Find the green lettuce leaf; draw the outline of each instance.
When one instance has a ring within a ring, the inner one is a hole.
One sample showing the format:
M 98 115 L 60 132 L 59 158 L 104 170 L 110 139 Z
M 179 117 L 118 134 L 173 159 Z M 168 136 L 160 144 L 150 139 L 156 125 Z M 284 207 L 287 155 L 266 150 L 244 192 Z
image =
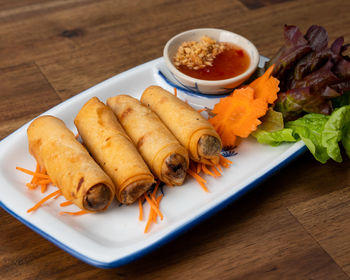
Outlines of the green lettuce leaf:
M 257 139 L 259 143 L 266 144 L 273 146 L 277 146 L 283 142 L 294 142 L 300 139 L 302 140 L 316 159 L 322 163 L 325 163 L 330 157 L 337 162 L 342 162 L 341 151 L 339 144 L 341 142 L 344 147 L 346 154 L 350 157 L 350 104 L 337 109 L 329 116 L 321 114 L 308 114 L 294 121 L 287 122 L 284 129 L 271 132 L 264 130 L 259 127 L 252 135 Z
M 293 129 L 290 129 L 287 128 L 277 131 L 270 132 L 262 129 L 258 129 L 258 130 L 252 133 L 252 135 L 256 138 L 259 143 L 273 146 L 277 146 L 281 144 L 283 142 L 295 142 L 300 139 L 298 139 L 293 136 Z
M 263 122 L 262 123 L 258 128 L 269 132 L 278 131 L 284 128 L 284 125 L 283 114 L 280 112 L 275 111 L 270 107 L 265 115 L 261 118 L 259 119 Z
M 341 151 L 338 143 L 344 138 L 346 144 L 347 144 L 346 140 L 349 136 L 349 132 L 346 128 L 350 123 L 350 105 L 344 106 L 335 110 L 329 118 L 323 129 L 322 134 L 322 144 L 327 150 L 328 155 L 337 162 L 342 162 Z
M 346 153 L 349 158 L 350 158 L 350 123 L 349 123 L 344 127 L 343 134 L 342 143 L 344 147 Z
M 329 118 L 330 117 L 322 114 L 308 114 L 297 120 L 286 123 L 286 128 L 291 128 L 295 135 L 296 133 L 305 144 L 316 159 L 322 163 L 325 163 L 329 158 L 329 154 L 328 156 L 327 150 L 322 144 L 322 132 Z

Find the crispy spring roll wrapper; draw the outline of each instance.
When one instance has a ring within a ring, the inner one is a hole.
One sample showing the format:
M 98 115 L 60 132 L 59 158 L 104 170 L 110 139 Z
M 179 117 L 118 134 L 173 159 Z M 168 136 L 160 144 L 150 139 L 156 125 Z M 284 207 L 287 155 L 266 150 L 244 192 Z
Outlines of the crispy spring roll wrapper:
M 143 104 L 153 110 L 176 137 L 179 141 L 189 152 L 191 159 L 195 161 L 211 165 L 217 164 L 219 161 L 219 157 L 222 147 L 221 139 L 210 123 L 189 105 L 178 98 L 169 92 L 158 86 L 149 86 L 143 93 L 141 100 Z
M 85 104 L 76 117 L 74 122 L 83 141 L 86 146 L 95 159 L 111 178 L 116 188 L 115 191 L 117 197 L 120 202 L 126 204 L 131 204 L 150 188 L 154 182 L 154 178 L 152 174 L 141 156 L 138 152 L 134 145 L 126 134 L 116 117 L 109 107 L 102 103 L 98 98 L 94 97 Z
M 127 133 L 130 137 L 153 172 L 159 179 L 169 185 L 182 185 L 184 181 L 189 164 L 188 152 L 178 141 L 175 137 L 161 121 L 157 115 L 138 100 L 132 97 L 125 95 L 119 95 L 108 99 L 107 104 L 114 112 Z
M 66 199 L 71 201 L 83 210 L 92 211 L 101 211 L 107 209 L 114 198 L 115 193 L 113 184 L 111 180 L 108 176 L 93 159 L 83 145 L 77 141 L 73 133 L 65 126 L 64 122 L 59 119 L 52 116 L 42 116 L 33 121 L 30 125 L 27 130 L 29 145 L 29 151 L 36 159 L 41 168 L 45 168 L 53 183 L 59 188 Z

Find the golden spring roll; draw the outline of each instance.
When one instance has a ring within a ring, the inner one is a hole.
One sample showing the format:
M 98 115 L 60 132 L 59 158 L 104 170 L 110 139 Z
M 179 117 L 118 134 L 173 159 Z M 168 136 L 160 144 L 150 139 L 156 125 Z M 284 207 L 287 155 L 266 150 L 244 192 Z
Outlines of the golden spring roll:
M 177 140 L 174 136 L 162 122 L 157 115 L 134 98 L 126 95 L 119 95 L 108 99 L 107 104 L 113 111 L 129 136 L 137 147 L 146 162 L 156 176 L 168 185 L 182 185 L 186 176 L 186 172 L 189 165 L 188 152 Z
M 141 100 L 143 104 L 153 110 L 176 137 L 179 141 L 189 152 L 191 159 L 197 162 L 213 165 L 218 163 L 222 145 L 220 137 L 210 123 L 189 105 L 178 98 L 169 92 L 158 86 L 149 86 L 143 93 Z
M 74 121 L 79 133 L 82 138 L 84 143 L 94 158 L 111 178 L 116 188 L 115 192 L 118 199 L 121 203 L 130 204 L 139 198 L 142 194 L 148 190 L 154 182 L 154 178 L 152 174 L 141 156 L 121 126 L 113 112 L 95 96 L 85 104 L 76 117 Z
M 114 197 L 114 187 L 112 181 L 92 158 L 84 147 L 76 139 L 73 133 L 65 126 L 64 122 L 57 118 L 52 116 L 43 116 L 34 120 L 30 125 L 27 130 L 30 153 L 35 157 L 40 167 L 45 169 L 53 182 L 61 191 L 65 198 L 84 210 L 91 211 L 98 211 L 105 210 L 110 204 Z

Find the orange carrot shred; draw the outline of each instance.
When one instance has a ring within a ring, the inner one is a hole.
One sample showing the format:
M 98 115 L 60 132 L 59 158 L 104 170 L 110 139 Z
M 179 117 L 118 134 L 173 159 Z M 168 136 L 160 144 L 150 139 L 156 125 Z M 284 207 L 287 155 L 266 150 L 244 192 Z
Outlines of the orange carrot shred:
M 204 190 L 204 191 L 209 192 L 209 191 L 205 185 L 205 183 L 207 183 L 205 179 L 204 179 L 196 173 L 189 169 L 188 168 L 187 172 L 189 175 L 193 177 Z
M 199 113 L 200 113 L 206 110 L 206 108 L 203 108 L 196 111 Z
M 37 188 L 38 186 L 38 185 L 31 183 L 27 183 L 26 186 L 31 190 L 33 190 Z
M 153 215 L 152 214 L 153 210 L 151 207 L 149 215 L 145 228 L 144 233 L 147 233 L 149 229 L 152 219 L 153 219 Z
M 220 173 L 224 172 L 223 171 L 221 167 L 219 162 L 217 165 L 214 166 L 219 170 Z
M 44 180 L 37 181 L 36 184 L 39 185 L 46 184 L 50 184 L 51 182 L 51 180 L 47 179 L 42 179 Z
M 61 207 L 65 207 L 73 204 L 74 203 L 70 201 L 66 201 L 61 203 L 60 204 Z
M 35 173 L 39 173 L 40 171 L 40 166 L 37 162 L 36 164 L 36 168 Z M 36 183 L 36 179 L 37 179 L 34 175 L 30 183 L 32 184 L 33 182 L 35 184 Z
M 216 176 L 216 177 L 220 177 L 221 175 L 219 171 L 217 170 L 216 166 L 211 166 L 212 171 L 213 171 Z
M 39 178 L 49 179 L 51 178 L 47 175 L 36 172 L 31 171 L 20 167 L 16 167 L 16 169 L 25 173 L 29 175 L 31 175 L 35 176 Z
M 42 193 L 46 192 L 47 186 L 47 184 L 41 184 L 41 193 Z
M 156 206 L 158 207 L 156 199 L 154 195 L 153 195 L 150 197 Z
M 177 88 L 174 88 L 174 96 L 178 97 L 177 96 Z
M 156 193 L 160 184 L 160 180 L 157 180 L 156 184 L 152 193 L 152 195 L 153 197 Z
M 78 139 L 79 138 L 79 134 L 78 132 L 75 136 L 75 139 Z
M 197 181 L 201 187 L 202 187 L 205 192 L 209 192 L 209 191 L 206 186 L 203 182 Z
M 31 208 L 27 210 L 27 214 L 28 213 L 37 209 L 45 202 L 51 198 L 55 196 L 60 193 L 62 192 L 59 190 L 58 190 L 54 192 L 45 197 L 36 204 Z
M 199 174 L 201 170 L 201 164 L 199 163 L 197 163 L 196 173 Z
M 206 166 L 205 164 L 202 164 L 202 169 L 205 174 L 215 177 L 215 174 L 210 171 Z
M 220 157 L 220 161 L 227 162 L 225 163 L 232 164 L 232 161 L 229 160 L 220 154 L 219 157 Z
M 54 198 L 55 199 L 56 199 L 62 195 L 62 193 L 57 194 Z
M 80 215 L 88 214 L 90 212 L 88 212 L 84 210 L 79 210 L 81 211 L 73 212 L 60 212 L 60 215 L 62 215 L 66 214 L 75 216 Z
M 143 219 L 143 209 L 142 200 L 142 196 L 138 199 L 139 211 L 139 220 L 142 221 Z
M 145 195 L 145 199 L 147 200 L 151 207 L 155 212 L 156 213 L 160 216 L 161 220 L 163 220 L 163 216 L 160 210 L 159 209 L 154 203 L 148 196 L 149 195 Z
M 152 213 L 152 222 L 157 223 L 157 215 L 153 210 Z
M 205 184 L 207 183 L 207 181 L 199 175 L 191 170 L 187 170 L 187 173 L 191 176 L 197 181 L 199 181 Z

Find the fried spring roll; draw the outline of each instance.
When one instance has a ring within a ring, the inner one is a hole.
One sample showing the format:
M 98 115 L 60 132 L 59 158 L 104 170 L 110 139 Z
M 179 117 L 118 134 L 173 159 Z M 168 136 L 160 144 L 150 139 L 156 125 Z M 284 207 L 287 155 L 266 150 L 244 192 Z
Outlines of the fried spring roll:
M 176 137 L 179 141 L 189 152 L 191 159 L 197 162 L 213 165 L 218 163 L 222 145 L 220 137 L 210 123 L 189 105 L 162 88 L 158 86 L 149 86 L 143 93 L 141 100 L 143 104 L 153 110 Z
M 125 95 L 119 95 L 108 99 L 107 104 L 113 111 L 129 136 L 132 140 L 151 169 L 157 177 L 168 185 L 182 185 L 186 175 L 186 171 L 189 165 L 188 152 L 177 140 L 174 136 L 161 121 L 156 114 L 142 104 L 135 98 Z
M 42 116 L 33 121 L 28 128 L 27 132 L 30 152 L 36 159 L 41 168 L 45 168 L 53 183 L 59 188 L 66 199 L 71 201 L 83 210 L 92 211 L 98 211 L 105 210 L 110 204 L 114 197 L 114 187 L 111 180 L 100 167 L 91 157 L 86 149 L 76 140 L 74 135 L 65 125 L 63 121 L 52 116 Z
M 121 126 L 113 112 L 103 103 L 94 97 L 85 104 L 76 117 L 74 122 L 83 141 L 86 146 L 95 159 L 111 178 L 116 188 L 115 192 L 118 199 L 121 203 L 127 204 L 131 204 L 150 188 L 154 182 L 154 178 L 143 159 Z

